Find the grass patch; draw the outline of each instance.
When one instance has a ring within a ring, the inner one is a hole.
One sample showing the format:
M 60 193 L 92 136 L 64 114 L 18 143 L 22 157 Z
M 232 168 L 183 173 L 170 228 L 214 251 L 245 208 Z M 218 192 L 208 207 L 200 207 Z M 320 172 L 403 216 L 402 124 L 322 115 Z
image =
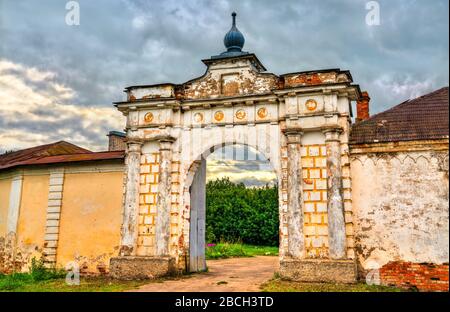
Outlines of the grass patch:
M 58 279 L 28 283 L 24 283 L 20 285 L 16 285 L 12 290 L 1 289 L 0 291 L 29 292 L 118 292 L 126 290 L 134 289 L 142 285 L 150 283 L 147 281 L 121 281 L 98 277 L 93 278 L 80 278 L 80 285 L 70 285 L 66 284 L 65 279 L 60 278 Z
M 270 246 L 264 246 L 246 245 L 244 243 L 243 247 L 244 251 L 252 256 L 278 256 L 278 247 Z
M 403 289 L 392 287 L 372 285 L 368 285 L 364 283 L 348 284 L 322 283 L 308 283 L 288 281 L 275 278 L 265 283 L 261 287 L 262 292 L 403 292 L 408 291 Z
M 45 267 L 42 258 L 41 260 L 37 260 L 33 257 L 29 273 L 15 273 L 7 275 L 0 274 L 0 291 L 13 291 L 17 289 L 20 289 L 28 285 L 39 283 L 46 281 L 64 278 L 66 274 L 65 270 L 59 269 L 50 269 Z
M 92 278 L 80 278 L 80 285 L 70 285 L 65 282 L 66 271 L 62 269 L 50 269 L 45 267 L 42 259 L 40 260 L 32 259 L 29 273 L 13 273 L 8 275 L 0 274 L 0 292 L 93 292 L 97 291 L 102 292 L 108 292 L 121 291 L 135 288 L 141 285 L 148 283 L 148 281 L 118 281 L 100 277 Z
M 240 257 L 266 256 L 274 256 L 278 255 L 278 247 L 264 246 L 260 246 L 248 245 L 240 243 L 234 243 L 223 242 L 216 244 L 209 244 L 206 248 L 206 260 L 220 259 Z

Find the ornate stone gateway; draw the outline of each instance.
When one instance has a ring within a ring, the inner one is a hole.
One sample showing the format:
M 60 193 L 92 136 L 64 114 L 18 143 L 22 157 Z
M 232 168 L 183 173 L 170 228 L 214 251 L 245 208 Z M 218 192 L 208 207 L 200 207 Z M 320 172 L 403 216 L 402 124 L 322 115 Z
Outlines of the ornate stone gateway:
M 208 67 L 204 75 L 179 85 L 171 84 L 126 87 L 127 100 L 114 104 L 127 118 L 127 142 L 122 233 L 120 255 L 111 260 L 111 275 L 121 278 L 155 277 L 177 271 L 205 270 L 204 245 L 204 204 L 205 158 L 218 147 L 233 144 L 243 144 L 253 147 L 266 156 L 277 174 L 279 189 L 280 247 L 280 273 L 284 276 L 303 281 L 334 281 L 353 282 L 357 276 L 354 259 L 348 139 L 351 117 L 351 102 L 361 98 L 359 87 L 353 84 L 350 72 L 336 69 L 291 73 L 278 76 L 267 71 L 255 55 L 241 50 L 245 39 L 237 29 L 233 13 L 233 26 L 223 40 L 228 51 L 202 61 Z

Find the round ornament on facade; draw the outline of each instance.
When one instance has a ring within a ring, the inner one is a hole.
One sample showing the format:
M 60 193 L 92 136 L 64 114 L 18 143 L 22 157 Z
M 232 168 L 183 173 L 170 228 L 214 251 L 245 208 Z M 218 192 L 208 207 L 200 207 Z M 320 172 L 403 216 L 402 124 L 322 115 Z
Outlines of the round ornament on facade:
M 203 114 L 201 113 L 195 113 L 194 116 L 194 120 L 196 123 L 200 123 L 203 122 Z
M 144 121 L 148 123 L 152 122 L 154 118 L 153 114 L 150 112 L 149 112 L 145 114 L 144 117 Z
M 313 99 L 310 99 L 305 102 L 305 104 L 306 108 L 310 111 L 312 111 L 316 110 L 317 106 L 317 102 Z
M 218 122 L 222 121 L 224 117 L 224 113 L 221 111 L 216 111 L 214 115 L 214 119 Z
M 268 114 L 268 112 L 266 108 L 264 107 L 260 108 L 259 108 L 257 112 L 258 117 L 262 119 L 266 118 Z
M 241 120 L 245 119 L 246 115 L 246 112 L 245 111 L 241 109 L 242 110 L 238 110 L 235 114 L 236 118 L 240 120 Z

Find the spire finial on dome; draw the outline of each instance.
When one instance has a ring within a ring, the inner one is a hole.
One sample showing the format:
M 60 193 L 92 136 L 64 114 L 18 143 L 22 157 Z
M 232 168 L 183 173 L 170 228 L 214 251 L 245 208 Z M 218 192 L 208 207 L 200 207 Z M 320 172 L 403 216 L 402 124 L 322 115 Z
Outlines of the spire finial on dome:
M 227 49 L 227 52 L 241 52 L 244 45 L 245 40 L 244 37 L 241 32 L 237 29 L 236 24 L 236 12 L 232 12 L 232 26 L 231 28 L 225 36 L 224 40 L 224 44 Z

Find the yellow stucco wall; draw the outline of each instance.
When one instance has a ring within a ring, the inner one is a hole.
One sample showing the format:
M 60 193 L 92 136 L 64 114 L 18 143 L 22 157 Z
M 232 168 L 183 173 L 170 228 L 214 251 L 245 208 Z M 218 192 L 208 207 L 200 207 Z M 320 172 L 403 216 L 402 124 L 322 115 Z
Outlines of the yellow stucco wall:
M 9 204 L 9 197 L 11 185 L 11 179 L 3 179 L 0 175 L 0 237 L 4 237 L 7 233 L 6 234 L 7 224 L 7 219 Z
M 35 245 L 42 249 L 44 242 L 46 218 L 46 213 L 48 201 L 49 175 L 45 175 L 29 176 L 25 175 L 23 179 L 21 199 L 17 233 L 18 237 L 18 243 L 25 245 Z
M 122 214 L 123 172 L 109 172 L 105 173 L 74 173 L 65 175 L 61 213 L 60 228 L 57 256 L 57 266 L 64 266 L 71 261 L 78 261 L 81 272 L 99 273 L 108 268 L 110 257 L 117 255 L 120 241 L 120 231 L 122 220 Z
M 20 206 L 18 223 L 17 228 L 17 250 L 20 251 L 20 257 L 16 261 L 22 262 L 22 270 L 27 271 L 33 257 L 37 259 L 41 258 L 44 245 L 44 241 L 46 222 L 46 213 L 48 201 L 49 175 L 28 175 L 24 174 L 22 185 L 21 202 Z

